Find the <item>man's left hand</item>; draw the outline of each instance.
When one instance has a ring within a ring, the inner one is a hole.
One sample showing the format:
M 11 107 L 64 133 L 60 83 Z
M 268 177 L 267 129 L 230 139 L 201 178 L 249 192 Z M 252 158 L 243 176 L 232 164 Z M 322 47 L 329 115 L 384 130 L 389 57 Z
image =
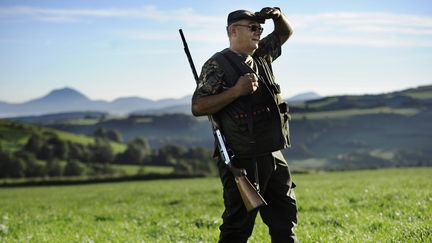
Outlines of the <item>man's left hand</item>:
M 279 8 L 275 7 L 264 7 L 259 13 L 260 16 L 266 19 L 270 19 L 270 18 L 274 20 L 278 19 L 281 15 L 281 12 Z

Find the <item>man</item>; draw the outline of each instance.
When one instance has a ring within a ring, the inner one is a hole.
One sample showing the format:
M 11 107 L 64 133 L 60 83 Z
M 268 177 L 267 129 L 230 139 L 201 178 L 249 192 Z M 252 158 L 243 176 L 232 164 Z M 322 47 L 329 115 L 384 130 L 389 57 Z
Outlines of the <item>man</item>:
M 217 120 L 226 139 L 227 145 L 234 153 L 233 165 L 238 168 L 245 168 L 248 177 L 260 191 L 268 205 L 248 213 L 243 203 L 235 182 L 234 175 L 220 158 L 218 162 L 219 171 L 224 190 L 223 194 L 225 210 L 222 216 L 223 222 L 220 228 L 220 242 L 246 242 L 252 233 L 255 220 L 258 210 L 264 222 L 269 228 L 272 242 L 295 242 L 296 238 L 292 229 L 297 224 L 297 212 L 295 196 L 293 189 L 296 185 L 292 182 L 288 165 L 279 149 L 289 147 L 288 108 L 281 98 L 279 85 L 274 80 L 271 64 L 281 53 L 281 46 L 292 35 L 292 29 L 288 21 L 279 8 L 267 7 L 256 13 L 245 10 L 239 10 L 229 13 L 227 21 L 227 31 L 230 44 L 229 48 L 217 53 L 204 64 L 197 87 L 192 98 L 192 112 L 195 116 L 210 115 Z M 274 23 L 274 31 L 262 40 L 260 38 L 263 30 L 260 24 L 264 23 L 266 19 L 272 19 Z

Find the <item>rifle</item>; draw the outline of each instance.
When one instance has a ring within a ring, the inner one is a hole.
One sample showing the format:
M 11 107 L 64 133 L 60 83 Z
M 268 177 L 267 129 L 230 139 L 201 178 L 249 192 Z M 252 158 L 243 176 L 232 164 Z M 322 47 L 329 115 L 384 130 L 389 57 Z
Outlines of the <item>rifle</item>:
M 207 116 L 211 124 L 214 136 L 218 149 L 221 158 L 228 167 L 233 174 L 235 178 L 236 184 L 240 193 L 242 199 L 248 212 L 250 212 L 262 206 L 267 205 L 266 201 L 263 198 L 257 190 L 248 179 L 246 176 L 246 170 L 241 168 L 237 168 L 232 165 L 232 160 L 234 156 L 233 152 L 226 146 L 225 139 L 222 133 L 216 120 L 210 115 Z M 178 29 L 183 43 L 185 53 L 186 53 L 193 75 L 197 84 L 199 81 L 197 73 L 186 41 L 183 33 L 182 29 Z

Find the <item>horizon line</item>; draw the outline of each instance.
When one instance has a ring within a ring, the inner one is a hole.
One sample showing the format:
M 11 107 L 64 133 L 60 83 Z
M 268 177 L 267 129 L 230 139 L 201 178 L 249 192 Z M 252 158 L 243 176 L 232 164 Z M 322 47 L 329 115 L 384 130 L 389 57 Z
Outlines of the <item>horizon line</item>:
M 183 99 L 188 97 L 192 97 L 193 94 L 189 94 L 183 95 L 179 97 L 167 97 L 155 99 L 142 96 L 133 95 L 127 96 L 120 96 L 110 99 L 112 100 L 104 99 L 92 98 L 84 93 L 78 89 L 70 86 L 64 86 L 60 88 L 54 88 L 49 91 L 44 95 L 41 95 L 24 101 L 12 102 L 8 101 L 0 100 L 0 103 L 11 105 L 17 105 L 27 103 L 35 100 L 44 98 L 53 92 L 68 89 L 70 89 L 86 97 L 91 101 L 101 101 L 110 103 L 120 99 L 131 98 L 145 99 L 151 101 L 159 102 L 160 101 L 172 99 Z M 317 92 L 312 90 L 300 92 L 296 94 L 292 95 L 288 97 L 283 97 L 284 100 L 290 99 L 296 96 L 303 95 L 309 93 L 313 93 L 317 95 L 321 98 L 340 96 L 354 96 L 375 95 L 386 94 L 396 92 L 400 92 L 406 90 L 432 86 L 432 83 L 428 84 L 416 85 L 390 91 L 365 92 L 363 93 L 341 93 L 335 94 L 337 93 L 323 95 Z

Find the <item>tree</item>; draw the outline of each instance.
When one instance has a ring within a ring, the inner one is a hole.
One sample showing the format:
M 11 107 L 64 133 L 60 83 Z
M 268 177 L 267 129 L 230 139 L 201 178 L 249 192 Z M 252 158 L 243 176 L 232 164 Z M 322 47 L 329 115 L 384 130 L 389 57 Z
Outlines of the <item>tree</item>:
M 106 130 L 104 128 L 100 127 L 96 129 L 94 133 L 94 137 L 101 138 L 105 138 Z
M 186 151 L 183 151 L 177 154 L 180 151 L 177 151 L 170 145 L 168 151 L 171 151 L 172 154 L 176 154 L 180 157 L 177 157 L 176 162 L 174 165 L 174 169 L 175 173 L 186 174 L 193 175 L 191 174 L 212 175 L 217 175 L 217 170 L 216 165 L 212 158 L 212 151 L 203 147 L 198 147 L 190 148 Z
M 141 137 L 137 137 L 128 143 L 127 149 L 122 153 L 118 154 L 116 158 L 116 162 L 128 164 L 140 164 L 144 162 L 145 158 L 149 156 L 151 153 L 149 144 L 147 140 Z
M 69 149 L 68 144 L 66 141 L 62 140 L 56 136 L 48 139 L 46 143 L 52 146 L 52 156 L 55 158 L 61 159 L 65 159 L 68 157 Z
M 88 146 L 77 143 L 75 143 L 69 142 L 68 145 L 69 150 L 69 154 L 68 158 L 78 160 L 82 162 L 89 162 L 91 158 L 91 153 Z
M 177 164 L 174 165 L 174 172 L 176 173 L 192 175 L 198 175 L 196 174 L 203 175 L 216 175 L 217 173 L 217 169 L 215 164 L 212 160 L 208 159 L 207 160 L 193 159 L 179 159 L 177 163 Z
M 91 148 L 93 152 L 92 159 L 93 161 L 101 163 L 110 163 L 113 161 L 114 157 L 114 152 L 108 140 L 95 138 L 95 143 Z
M 22 160 L 26 162 L 26 171 L 25 173 L 26 177 L 41 177 L 46 176 L 45 165 L 43 162 L 39 161 L 37 161 L 34 157 L 28 160 Z M 20 159 L 22 159 L 21 157 Z
M 206 148 L 198 146 L 199 147 L 189 148 L 187 151 L 184 155 L 183 157 L 190 159 L 208 160 L 208 159 L 212 158 L 212 151 Z
M 64 175 L 67 176 L 77 176 L 82 175 L 85 169 L 84 165 L 83 165 L 76 160 L 72 159 L 70 160 L 68 160 L 64 169 Z
M 123 142 L 123 138 L 121 134 L 118 130 L 113 129 L 106 131 L 106 138 L 107 138 L 111 141 L 121 143 Z
M 25 161 L 21 159 L 17 158 L 12 164 L 10 164 L 9 170 L 9 176 L 13 178 L 20 178 L 25 177 L 26 165 Z
M 43 138 L 40 134 L 36 133 L 35 133 L 31 135 L 24 147 L 24 150 L 37 154 L 40 150 L 44 144 L 45 142 Z
M 5 177 L 17 178 L 24 177 L 25 175 L 25 170 L 26 166 L 25 161 L 21 159 L 14 156 L 15 155 L 8 152 L 6 152 L 0 151 L 0 178 L 7 178 Z
M 49 160 L 54 158 L 54 150 L 53 145 L 49 144 L 50 143 L 45 143 L 36 155 L 37 158 L 41 160 Z
M 45 170 L 48 176 L 52 177 L 57 176 L 62 176 L 63 172 L 63 169 L 60 163 L 57 159 L 52 159 L 47 161 Z
M 8 152 L 0 151 L 0 178 L 3 178 L 8 177 L 9 173 L 9 165 L 11 160 L 11 154 Z
M 168 144 L 159 149 L 159 153 L 176 158 L 181 158 L 186 152 L 187 151 L 185 147 L 177 145 L 172 144 Z
M 123 138 L 121 134 L 118 130 L 112 129 L 107 129 L 100 127 L 94 132 L 94 136 L 98 138 L 107 139 L 111 141 L 116 142 L 122 143 L 123 142 Z

